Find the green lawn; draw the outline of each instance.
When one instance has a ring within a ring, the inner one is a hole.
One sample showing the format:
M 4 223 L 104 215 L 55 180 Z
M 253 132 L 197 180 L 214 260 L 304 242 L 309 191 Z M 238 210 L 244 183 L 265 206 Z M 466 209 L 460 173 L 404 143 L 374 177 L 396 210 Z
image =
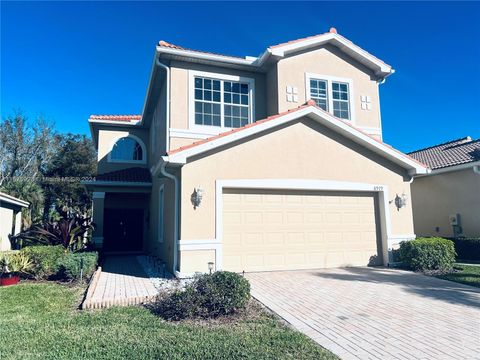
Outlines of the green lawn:
M 449 274 L 436 276 L 439 278 L 448 280 L 477 287 L 480 287 L 480 266 L 465 265 L 461 265 L 457 264 L 455 267 L 455 272 Z
M 307 337 L 284 326 L 271 316 L 261 312 L 255 316 L 248 316 L 233 323 L 212 325 L 195 323 L 169 323 L 159 319 L 144 307 L 113 308 L 101 311 L 81 311 L 76 309 L 84 289 L 80 288 L 72 288 L 52 283 L 33 284 L 27 283 L 21 285 L 0 288 L 0 356 L 1 360 L 14 359 L 197 359 L 338 359 L 333 354 L 318 346 Z

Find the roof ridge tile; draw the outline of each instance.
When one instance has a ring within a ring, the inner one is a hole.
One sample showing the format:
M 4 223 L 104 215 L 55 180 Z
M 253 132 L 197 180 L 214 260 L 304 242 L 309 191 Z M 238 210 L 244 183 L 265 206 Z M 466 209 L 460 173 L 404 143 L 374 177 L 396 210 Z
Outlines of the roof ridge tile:
M 450 144 L 461 141 L 466 140 L 468 141 L 468 143 L 472 142 L 472 140 L 470 136 L 468 136 L 461 138 L 452 140 L 442 143 L 430 146 L 409 152 L 406 154 L 411 154 L 427 150 Z M 473 140 L 473 142 L 480 140 L 480 139 L 476 140 Z

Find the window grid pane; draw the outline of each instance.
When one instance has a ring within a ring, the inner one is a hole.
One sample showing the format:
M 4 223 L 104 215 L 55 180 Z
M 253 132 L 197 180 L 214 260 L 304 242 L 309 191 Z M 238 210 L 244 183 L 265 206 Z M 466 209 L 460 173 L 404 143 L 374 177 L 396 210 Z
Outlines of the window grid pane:
M 194 77 L 194 87 L 195 125 L 222 126 L 222 109 L 224 114 L 223 127 L 240 127 L 248 124 L 250 120 L 250 107 L 249 84 L 240 82 L 218 80 L 199 77 Z
M 349 93 L 348 84 L 344 83 L 332 82 L 332 90 L 333 108 L 333 112 L 334 116 L 344 119 L 350 119 L 349 108 Z
M 316 102 L 317 106 L 318 106 L 327 112 L 328 108 L 327 87 L 327 82 L 323 80 L 314 79 L 310 79 L 310 98 Z
M 244 126 L 249 123 L 249 86 L 247 83 L 243 83 L 230 81 L 224 81 L 224 126 L 236 128 Z
M 195 77 L 195 124 L 200 125 L 217 126 L 221 126 L 221 103 L 220 80 L 210 79 L 198 77 Z

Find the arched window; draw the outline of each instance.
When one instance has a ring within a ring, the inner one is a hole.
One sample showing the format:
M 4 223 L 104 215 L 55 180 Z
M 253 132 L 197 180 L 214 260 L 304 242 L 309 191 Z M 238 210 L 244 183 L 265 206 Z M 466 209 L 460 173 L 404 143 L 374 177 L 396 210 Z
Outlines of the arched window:
M 117 161 L 143 161 L 145 156 L 143 147 L 135 138 L 128 136 L 130 137 L 123 137 L 116 141 L 112 148 L 110 155 L 110 160 Z

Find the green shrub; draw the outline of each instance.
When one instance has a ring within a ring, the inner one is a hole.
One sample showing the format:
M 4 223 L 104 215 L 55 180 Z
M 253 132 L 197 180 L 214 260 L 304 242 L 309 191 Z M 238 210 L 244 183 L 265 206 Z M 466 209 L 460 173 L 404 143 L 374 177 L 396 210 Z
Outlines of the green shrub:
M 68 281 L 80 280 L 82 269 L 83 264 L 83 277 L 90 277 L 95 271 L 98 260 L 98 252 L 81 252 L 79 253 L 70 253 L 60 261 L 58 270 L 57 274 L 57 278 Z
M 431 238 L 418 238 L 414 240 L 401 242 L 400 247 L 400 260 L 411 269 L 417 271 L 429 271 L 448 272 L 452 270 L 455 262 L 455 257 L 456 255 L 454 245 L 452 241 L 441 238 L 433 237 Z
M 457 254 L 457 258 L 461 260 L 480 261 L 480 238 L 457 238 L 452 240 L 455 246 L 455 250 Z
M 248 301 L 250 296 L 250 284 L 244 277 L 232 272 L 221 271 L 216 272 L 211 275 L 205 275 L 197 278 L 194 284 L 195 288 L 202 300 L 201 316 L 213 317 L 230 314 L 234 312 L 238 309 L 244 308 Z
M 56 274 L 59 269 L 59 265 L 61 260 L 66 257 L 65 249 L 60 245 L 55 246 L 29 246 L 22 249 L 21 252 L 30 258 L 33 263 L 30 273 L 37 279 L 46 279 Z
M 168 293 L 158 299 L 153 307 L 155 312 L 166 320 L 171 320 L 176 321 L 188 318 L 196 317 L 200 313 L 201 305 L 201 299 L 195 291 L 195 290 L 192 286 L 188 286 L 183 290 L 177 290 L 171 293 Z
M 159 299 L 155 305 L 155 311 L 164 318 L 170 320 L 178 320 L 191 317 L 203 317 L 205 318 L 231 314 L 237 311 L 245 308 L 250 297 L 250 285 L 248 280 L 237 274 L 232 272 L 220 271 L 210 275 L 206 274 L 196 277 L 193 282 L 187 285 L 183 291 L 176 291 Z

